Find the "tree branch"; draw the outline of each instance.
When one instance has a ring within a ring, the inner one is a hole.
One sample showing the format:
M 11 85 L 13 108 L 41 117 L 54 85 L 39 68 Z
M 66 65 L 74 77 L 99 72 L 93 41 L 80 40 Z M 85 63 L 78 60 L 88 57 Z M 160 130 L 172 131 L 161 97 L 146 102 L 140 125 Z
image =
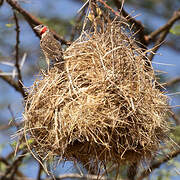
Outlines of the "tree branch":
M 166 88 L 176 84 L 177 83 L 179 83 L 180 81 L 180 77 L 176 77 L 178 78 L 175 78 L 167 82 L 162 84 L 163 87 L 167 87 Z
M 0 131 L 6 130 L 12 127 L 16 126 L 17 127 L 22 126 L 23 122 L 17 123 L 14 122 L 9 124 L 0 125 Z
M 7 166 L 9 166 L 9 163 L 7 159 L 3 157 L 0 157 L 0 162 L 1 162 Z
M 164 31 L 166 31 L 168 28 L 168 32 L 169 30 L 176 21 L 180 19 L 180 9 L 179 11 L 175 11 L 173 15 L 166 24 L 162 26 L 158 29 L 153 32 L 146 37 L 148 42 L 149 41 L 150 41 L 154 39 L 161 33 Z
M 14 179 L 14 178 L 16 174 L 17 172 L 18 174 L 18 169 L 21 164 L 22 161 L 25 156 L 24 156 L 26 153 L 26 151 L 22 152 L 22 154 L 15 160 L 14 161 L 10 166 L 9 164 L 9 166 L 6 170 L 5 174 L 1 177 L 2 180 L 6 180 L 8 176 L 10 179 Z
M 0 7 L 3 5 L 4 1 L 5 0 L 0 0 Z
M 39 170 L 38 171 L 36 180 L 41 180 L 41 175 L 43 171 L 43 168 L 41 164 L 39 162 Z
M 24 91 L 25 90 L 21 88 L 23 87 L 18 86 L 20 85 L 14 81 L 11 77 L 7 76 L 3 75 L 5 76 L 1 75 L 0 76 L 1 80 L 2 79 L 15 89 L 17 91 L 21 93 L 24 98 L 26 97 L 26 95 Z M 1 71 L 0 69 L 0 73 L 4 73 Z
M 36 35 L 40 38 L 40 36 L 33 28 L 38 25 L 43 23 L 40 21 L 34 16 L 23 9 L 17 2 L 18 1 L 10 0 L 6 0 L 6 1 L 12 8 L 16 10 L 21 14 L 23 15 L 23 16 L 26 20 Z M 63 43 L 61 44 L 70 45 L 71 43 L 67 41 L 58 35 L 55 31 L 51 30 L 57 40 L 59 40 Z
M 15 11 L 13 11 L 14 18 L 16 26 L 15 31 L 16 29 L 16 43 L 15 48 L 16 52 L 15 59 L 15 66 L 17 70 L 18 76 L 18 82 L 19 86 L 22 90 L 23 91 L 24 91 L 23 87 L 22 83 L 23 84 L 21 73 L 21 70 L 19 64 L 19 49 L 20 39 L 19 41 L 20 37 L 20 28 L 18 19 L 16 15 Z M 25 94 L 24 92 L 23 94 Z
M 139 37 L 139 41 L 140 41 L 142 45 L 145 45 L 142 47 L 146 49 L 148 47 L 146 47 L 148 44 L 148 42 L 145 35 L 144 28 L 144 27 L 141 22 L 137 20 L 134 18 L 123 9 L 125 8 L 122 8 L 122 2 L 119 0 L 113 0 L 114 3 L 118 9 L 121 9 L 121 12 L 120 12 L 122 15 L 123 16 L 132 24 L 135 24 L 135 26 L 138 32 Z
M 80 23 L 85 15 L 86 11 L 85 10 L 87 9 L 84 8 L 80 15 L 77 17 L 76 16 L 75 23 L 75 24 L 73 28 L 71 33 L 70 40 L 73 41 L 77 30 L 80 28 Z
M 178 149 L 178 150 L 168 154 L 167 156 L 166 154 L 166 157 L 158 161 L 151 164 L 149 168 L 141 173 L 141 175 L 135 180 L 143 180 L 143 179 L 151 174 L 153 170 L 154 170 L 158 168 L 164 163 L 165 163 L 170 160 L 176 157 L 180 154 L 180 149 Z
M 115 16 L 120 16 L 120 14 L 113 9 L 108 5 L 106 4 L 107 3 L 102 0 L 96 0 L 98 1 L 104 5 L 104 7 L 105 7 L 111 11 Z M 121 5 L 120 5 L 118 9 L 122 8 L 121 7 Z M 121 3 L 120 2 L 120 4 L 121 4 Z
M 174 120 L 176 124 L 176 125 L 180 125 L 180 120 L 176 114 L 171 110 L 170 112 L 172 117 Z
M 16 180 L 36 180 L 32 178 L 28 178 L 24 176 L 20 176 L 19 178 L 19 176 L 14 179 Z M 1 179 L 3 175 L 3 174 L 4 173 L 0 172 L 0 179 L 3 180 Z M 6 178 L 6 180 L 10 180 L 12 179 Z
M 20 69 L 19 64 L 19 49 L 20 39 L 19 41 L 20 31 L 19 22 L 17 17 L 15 11 L 13 11 L 14 18 L 16 26 L 15 31 L 16 29 L 16 43 L 15 48 L 16 52 L 15 59 L 16 59 L 15 64 L 16 67 L 18 72 L 18 78 L 22 83 L 22 78 Z
M 151 33 L 148 37 L 149 41 L 150 40 L 154 38 L 159 34 L 160 34 L 160 36 L 157 40 L 153 48 L 151 49 L 153 49 L 151 54 L 149 55 L 149 59 L 151 62 L 155 54 L 162 44 L 162 43 L 168 34 L 170 29 L 177 20 L 180 19 L 180 9 L 179 11 L 175 11 L 173 14 L 172 18 L 167 22 L 167 24 L 162 27 L 158 30 L 153 33 Z

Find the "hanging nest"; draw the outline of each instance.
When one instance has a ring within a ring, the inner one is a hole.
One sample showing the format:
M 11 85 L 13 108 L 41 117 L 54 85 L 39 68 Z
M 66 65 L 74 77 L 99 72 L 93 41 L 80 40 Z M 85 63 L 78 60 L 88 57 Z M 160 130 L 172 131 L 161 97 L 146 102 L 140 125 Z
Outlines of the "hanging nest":
M 138 162 L 146 159 L 150 157 L 158 150 L 160 143 L 164 142 L 168 129 L 167 120 L 168 104 L 167 96 L 155 87 L 156 82 L 154 72 L 149 61 L 142 50 L 129 32 L 123 28 L 125 23 L 119 21 L 115 21 L 106 25 L 105 30 L 101 32 L 83 32 L 81 36 L 64 52 L 64 70 L 60 71 L 56 66 L 45 76 L 43 74 L 41 80 L 36 80 L 30 90 L 27 100 L 24 114 L 25 122 L 24 130 L 27 140 L 32 139 L 34 143 L 27 145 L 35 155 L 42 158 L 51 158 L 57 156 L 65 160 L 75 160 L 86 164 L 90 163 L 98 166 L 98 162 L 129 163 Z

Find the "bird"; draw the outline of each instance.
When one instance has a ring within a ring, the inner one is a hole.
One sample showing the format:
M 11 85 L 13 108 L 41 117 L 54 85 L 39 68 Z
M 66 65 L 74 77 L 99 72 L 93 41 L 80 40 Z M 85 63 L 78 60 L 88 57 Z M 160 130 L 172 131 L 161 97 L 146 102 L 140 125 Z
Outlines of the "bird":
M 48 73 L 50 68 L 51 67 L 56 63 L 60 63 L 60 65 L 62 61 L 63 63 L 63 53 L 61 43 L 57 40 L 54 37 L 53 33 L 49 30 L 48 26 L 41 24 L 39 25 L 34 27 L 34 29 L 40 36 L 41 37 L 40 42 L 40 46 L 44 54 L 48 67 Z M 60 67 L 62 67 L 61 64 Z

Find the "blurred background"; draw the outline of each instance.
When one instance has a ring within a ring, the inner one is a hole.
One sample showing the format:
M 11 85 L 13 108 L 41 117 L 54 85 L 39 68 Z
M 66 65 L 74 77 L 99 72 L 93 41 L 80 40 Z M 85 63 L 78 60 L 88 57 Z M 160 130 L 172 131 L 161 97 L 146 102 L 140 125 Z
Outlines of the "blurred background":
M 19 0 L 20 6 L 38 18 L 42 22 L 46 24 L 66 40 L 74 40 L 73 35 L 74 27 L 78 17 L 77 12 L 85 2 L 81 0 Z M 23 99 L 22 95 L 0 77 L 0 157 L 7 157 L 14 149 L 13 143 L 17 140 L 13 138 L 18 128 L 12 124 L 15 123 L 20 123 L 22 119 L 23 105 Z M 148 34 L 166 23 L 172 16 L 174 11 L 180 9 L 180 0 L 148 0 L 144 1 L 126 0 L 124 4 L 124 8 L 131 16 L 135 16 L 137 20 L 141 21 L 145 28 L 145 32 Z M 17 13 L 20 26 L 20 40 L 19 49 L 20 61 L 25 60 L 21 69 L 23 84 L 26 88 L 30 87 L 39 74 L 39 69 L 45 65 L 44 58 L 39 46 L 39 38 L 34 33 L 31 28 L 20 14 Z M 13 16 L 13 12 L 11 7 L 5 0 L 0 8 L 0 70 L 1 75 L 11 76 L 16 81 L 14 62 L 15 63 L 16 28 Z M 174 29 L 180 25 L 178 21 L 174 25 L 161 47 L 155 56 L 152 63 L 160 82 L 167 82 L 176 78 L 180 78 L 180 37 Z M 167 163 L 162 164 L 159 168 L 152 172 L 148 178 L 153 180 L 156 179 L 170 179 L 175 180 L 180 179 L 180 158 L 176 157 Z M 24 160 L 21 168 L 23 173 L 29 177 L 36 179 L 39 167 L 38 164 L 31 156 L 27 156 Z M 167 88 L 167 93 L 170 99 L 170 105 L 175 106 L 180 105 L 180 81 L 178 81 Z M 74 168 L 72 162 L 65 162 L 67 163 L 58 165 L 56 169 L 52 170 L 58 175 L 60 174 L 78 172 L 78 169 Z M 180 107 L 173 107 L 177 120 L 180 119 Z M 179 139 L 180 135 L 179 124 L 172 119 L 172 123 L 176 129 L 176 135 L 179 131 Z M 108 1 L 110 6 L 117 10 L 113 0 Z M 0 162 L 0 171 L 4 170 L 5 166 Z M 154 44 L 149 44 L 150 49 Z M 77 27 L 76 32 L 81 31 Z M 122 174 L 123 177 L 127 176 Z

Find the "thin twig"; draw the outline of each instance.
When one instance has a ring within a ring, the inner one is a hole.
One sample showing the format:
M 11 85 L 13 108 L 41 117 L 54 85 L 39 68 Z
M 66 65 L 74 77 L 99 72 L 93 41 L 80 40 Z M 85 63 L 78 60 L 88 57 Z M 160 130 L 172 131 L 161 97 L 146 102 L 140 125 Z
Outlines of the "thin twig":
M 1 162 L 7 166 L 9 166 L 9 163 L 7 159 L 3 157 L 0 157 L 0 162 Z
M 180 125 L 180 120 L 175 113 L 171 110 L 170 113 L 176 124 L 176 125 Z
M 180 19 L 180 9 L 179 11 L 175 11 L 173 14 L 172 18 L 165 24 L 167 25 L 165 25 L 155 32 L 149 36 L 149 39 L 151 39 L 158 35 L 160 32 L 160 36 L 157 40 L 153 48 L 153 50 L 151 54 L 149 55 L 149 59 L 151 62 L 155 54 L 162 44 L 162 43 L 166 37 L 169 33 L 170 28 L 171 28 L 176 21 Z
M 40 180 L 41 180 L 41 175 L 43 171 L 43 168 L 39 162 L 39 168 L 37 176 L 37 178 L 35 179 Z
M 73 26 L 72 32 L 70 37 L 70 41 L 73 41 L 75 36 L 78 29 L 80 29 L 80 23 L 85 15 L 86 11 L 85 7 L 82 12 L 81 10 L 81 14 L 76 18 L 74 28 Z
M 9 161 L 8 163 L 9 159 L 8 157 L 4 158 L 5 157 L 0 157 L 0 163 L 1 161 L 4 165 L 9 166 L 10 166 L 10 164 Z M 17 171 L 17 176 L 21 177 L 22 179 L 23 180 L 23 178 L 26 178 L 25 177 L 22 173 L 21 171 Z M 5 174 L 0 174 L 0 179 L 2 179 L 4 175 Z M 24 180 L 25 180 L 26 179 L 24 179 Z
M 148 176 L 152 173 L 152 171 L 158 168 L 164 163 L 165 163 L 170 160 L 176 157 L 180 154 L 180 149 L 179 149 L 176 151 L 172 152 L 167 155 L 166 156 L 166 157 L 158 161 L 151 164 L 149 168 L 141 173 L 141 175 L 135 180 L 141 180 Z
M 21 93 L 24 98 L 26 97 L 26 95 L 24 91 L 19 85 L 19 84 L 14 81 L 11 77 L 7 76 L 5 76 L 1 75 L 0 78 L 2 79 L 10 85 L 17 91 Z M 0 73 L 4 73 L 1 71 L 0 69 Z
M 120 14 L 113 9 L 108 5 L 107 4 L 107 3 L 102 0 L 97 0 L 101 3 L 108 9 L 116 16 L 120 16 Z
M 23 122 L 20 122 L 18 123 L 15 122 L 13 123 L 8 124 L 0 125 L 0 131 L 9 129 L 10 128 L 15 126 L 18 127 L 22 126 Z
M 4 1 L 5 0 L 0 0 L 0 7 L 3 5 Z
M 14 11 L 14 16 L 16 27 L 16 43 L 15 48 L 16 52 L 15 59 L 16 59 L 15 61 L 15 65 L 17 69 L 18 73 L 18 83 L 17 83 L 11 78 L 10 77 L 1 75 L 0 78 L 1 78 L 13 87 L 19 92 L 20 92 L 25 99 L 26 96 L 25 91 L 24 91 L 22 83 L 22 79 L 20 70 L 19 61 L 19 43 L 20 43 L 19 39 L 19 35 L 20 31 L 18 19 L 15 12 Z M 1 73 L 2 73 L 1 69 L 0 72 Z
M 15 160 L 14 161 L 6 170 L 5 174 L 0 178 L 3 180 L 4 180 L 8 177 L 7 176 L 11 178 L 9 179 L 14 179 L 14 177 L 18 171 L 19 166 L 20 166 L 23 159 L 25 156 L 23 155 L 27 153 L 26 152 L 25 150 L 24 152 L 22 152 L 21 156 L 20 156 Z
M 117 170 L 117 164 L 112 164 L 109 168 L 104 171 L 101 176 L 106 176 L 104 175 L 109 174 L 115 170 Z
M 81 1 L 81 2 L 85 4 L 82 4 L 84 5 L 76 12 L 79 13 L 85 8 L 88 6 L 90 0 L 88 0 L 84 3 L 85 2 L 82 0 Z
M 139 38 L 139 40 L 143 46 L 143 48 L 147 49 L 146 48 L 147 44 L 148 46 L 148 43 L 145 36 L 144 27 L 141 22 L 137 20 L 134 18 L 123 9 L 125 8 L 122 8 L 122 2 L 119 0 L 113 0 L 114 2 L 114 3 L 119 10 L 121 10 L 121 12 L 120 12 L 122 15 L 123 16 L 126 18 L 127 18 L 127 19 L 131 24 L 135 24 L 135 26 L 138 32 Z
M 15 11 L 13 11 L 14 18 L 16 26 L 15 31 L 16 29 L 16 43 L 15 48 L 16 52 L 15 59 L 15 66 L 17 70 L 18 74 L 18 83 L 20 87 L 24 90 L 22 84 L 23 82 L 22 81 L 21 70 L 19 64 L 19 52 L 20 36 L 20 28 L 18 19 Z
M 180 83 L 180 77 L 176 77 L 178 78 L 175 78 L 167 82 L 162 84 L 162 86 L 167 87 L 173 86 L 174 85 L 178 83 Z
M 96 9 L 97 7 L 96 0 L 90 0 L 89 5 L 91 13 L 94 18 L 94 22 L 95 30 L 97 30 L 97 25 L 98 25 L 96 17 L 98 16 Z
M 176 21 L 180 19 L 180 9 L 179 11 L 175 11 L 173 15 L 166 24 L 162 26 L 158 29 L 153 32 L 147 36 L 147 40 L 150 41 L 154 39 L 161 33 L 164 31 L 166 31 L 168 29 L 169 30 Z
M 29 13 L 20 6 L 17 1 L 11 0 L 6 0 L 9 5 L 16 10 L 21 14 L 23 15 L 23 16 L 26 20 L 36 35 L 40 38 L 40 36 L 33 28 L 38 25 L 43 23 L 36 18 L 36 17 Z M 67 41 L 58 35 L 55 31 L 51 30 L 51 31 L 55 37 L 56 39 L 60 40 L 62 44 L 69 45 L 71 44 L 71 42 Z

